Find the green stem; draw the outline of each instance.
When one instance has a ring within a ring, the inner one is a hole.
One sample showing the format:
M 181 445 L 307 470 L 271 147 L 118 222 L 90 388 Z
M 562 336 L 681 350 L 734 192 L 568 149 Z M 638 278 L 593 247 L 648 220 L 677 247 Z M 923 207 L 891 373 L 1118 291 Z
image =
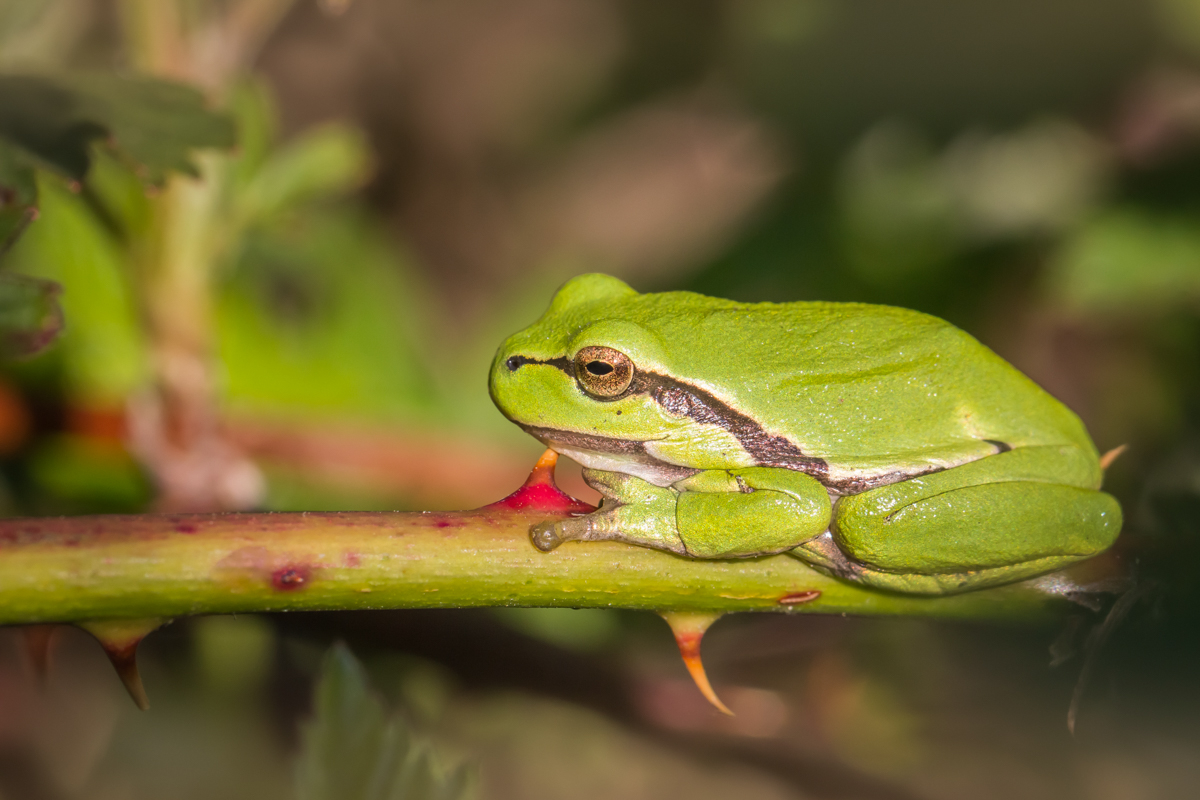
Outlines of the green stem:
M 831 578 L 786 555 L 731 561 L 701 561 L 616 543 L 569 543 L 548 554 L 534 550 L 527 535 L 531 524 L 565 513 L 490 507 L 467 513 L 293 513 L 109 516 L 0 520 L 0 625 L 294 610 L 507 606 L 600 607 L 710 611 L 765 611 L 921 615 L 964 618 L 1011 619 L 1044 617 L 1062 602 L 1031 582 L 942 598 L 911 597 L 876 592 Z

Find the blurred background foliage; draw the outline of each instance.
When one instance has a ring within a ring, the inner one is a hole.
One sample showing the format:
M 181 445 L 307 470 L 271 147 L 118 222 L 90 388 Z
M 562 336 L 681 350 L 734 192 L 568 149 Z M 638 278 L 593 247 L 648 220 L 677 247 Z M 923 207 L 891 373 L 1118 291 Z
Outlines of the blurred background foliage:
M 1148 594 L 1100 652 L 1072 739 L 1064 722 L 1080 659 L 1049 669 L 1054 630 L 1010 630 L 912 621 L 743 617 L 721 622 L 705 642 L 709 672 L 737 718 L 716 716 L 688 684 L 664 625 L 644 614 L 558 610 L 321 614 L 188 620 L 154 635 L 142 655 L 153 711 L 133 711 L 92 643 L 73 630 L 59 633 L 49 683 L 38 688 L 10 630 L 0 640 L 0 798 L 317 798 L 342 737 L 375 743 L 380 774 L 405 761 L 408 728 L 429 739 L 439 765 L 476 764 L 481 798 L 1175 798 L 1191 794 L 1197 774 L 1200 479 L 1200 4 L 1194 0 L 736 0 L 510 0 L 0 0 L 0 240 L 0 336 L 8 352 L 0 381 L 0 507 L 6 515 L 223 509 L 466 508 L 494 500 L 518 484 L 539 448 L 490 407 L 484 377 L 497 341 L 538 315 L 558 283 L 581 270 L 608 270 L 642 290 L 687 289 L 744 300 L 852 300 L 905 305 L 942 316 L 970 331 L 1080 413 L 1102 450 L 1129 443 L 1107 478 L 1128 512 L 1122 547 Z M 367 665 L 364 674 L 336 650 L 313 700 L 321 654 L 336 637 L 347 640 Z M 39 129 L 20 128 L 27 99 L 46 95 Z M 1065 624 L 1055 656 L 1075 652 L 1083 627 Z M 53 339 L 60 304 L 66 328 L 39 357 L 13 358 Z M 339 707 L 362 725 L 321 729 Z

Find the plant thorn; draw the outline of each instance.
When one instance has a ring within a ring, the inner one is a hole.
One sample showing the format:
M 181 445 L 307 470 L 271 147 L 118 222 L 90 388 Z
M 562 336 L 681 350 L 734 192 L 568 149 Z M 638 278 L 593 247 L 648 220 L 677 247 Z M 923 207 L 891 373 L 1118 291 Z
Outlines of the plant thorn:
M 660 611 L 659 613 L 672 629 L 684 663 L 701 694 L 717 709 L 726 715 L 734 716 L 733 712 L 721 701 L 710 684 L 702 663 L 700 650 L 703 636 L 712 623 L 724 615 L 720 612 L 698 612 Z
M 143 711 L 149 710 L 150 704 L 136 662 L 137 647 L 146 635 L 169 621 L 161 618 L 97 620 L 77 623 L 79 627 L 92 634 L 101 645 L 134 703 Z
M 57 625 L 44 624 L 23 626 L 21 630 L 23 637 L 24 649 L 39 685 L 44 688 L 48 679 L 49 669 L 50 650 Z

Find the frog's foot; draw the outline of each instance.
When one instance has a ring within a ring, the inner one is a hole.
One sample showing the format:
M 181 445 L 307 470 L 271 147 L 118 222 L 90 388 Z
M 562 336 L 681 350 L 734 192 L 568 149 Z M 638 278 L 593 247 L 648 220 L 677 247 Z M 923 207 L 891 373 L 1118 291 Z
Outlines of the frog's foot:
M 539 551 L 548 552 L 569 541 L 614 541 L 668 551 L 685 556 L 687 552 L 673 523 L 674 493 L 670 493 L 670 508 L 666 514 L 652 505 L 620 505 L 613 508 L 605 508 L 583 516 L 539 523 L 530 528 L 530 540 Z
M 675 521 L 678 492 L 669 488 L 659 487 L 634 476 L 585 469 L 584 479 L 604 496 L 601 508 L 591 514 L 535 524 L 530 530 L 531 541 L 537 549 L 547 553 L 567 541 L 614 541 L 665 550 L 683 555 L 687 552 L 679 535 Z

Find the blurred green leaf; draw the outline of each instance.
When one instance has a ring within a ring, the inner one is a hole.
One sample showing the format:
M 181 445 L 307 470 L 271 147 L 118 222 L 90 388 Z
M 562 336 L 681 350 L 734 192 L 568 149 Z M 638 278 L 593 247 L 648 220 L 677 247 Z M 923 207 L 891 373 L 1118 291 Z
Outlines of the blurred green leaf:
M 330 124 L 305 134 L 277 149 L 266 158 L 245 187 L 238 200 L 244 224 L 253 226 L 307 202 L 348 191 L 360 185 L 366 178 L 369 161 L 369 148 L 361 131 L 346 125 Z
M 954 197 L 942 177 L 935 151 L 918 131 L 900 123 L 886 123 L 867 133 L 848 157 L 840 175 L 837 196 L 845 253 L 850 267 L 868 283 L 885 286 L 926 278 L 946 267 L 962 245 Z
M 69 192 L 62 181 L 44 172 L 39 175 L 39 217 L 5 259 L 5 270 L 53 281 L 66 287 L 61 299 L 65 319 L 70 321 L 56 350 L 61 355 L 66 389 L 76 403 L 117 408 L 146 380 L 148 365 L 136 305 L 119 245 L 93 213 L 83 195 Z
M 509 626 L 528 635 L 568 649 L 584 652 L 595 651 L 611 644 L 620 634 L 620 619 L 616 611 L 609 609 L 526 608 L 496 608 L 491 611 Z
M 464 767 L 446 776 L 433 764 L 429 752 L 415 743 L 403 722 L 397 716 L 388 720 L 382 701 L 370 691 L 364 669 L 344 644 L 337 644 L 325 655 L 314 699 L 314 718 L 303 731 L 303 747 L 297 771 L 297 797 L 301 800 L 454 800 L 470 796 L 470 774 Z
M 93 159 L 85 189 L 86 199 L 95 204 L 99 221 L 103 223 L 125 243 L 130 244 L 147 235 L 154 217 L 154 198 L 130 166 L 105 148 L 94 148 L 92 152 Z
M 228 108 L 237 130 L 237 150 L 233 160 L 234 181 L 239 186 L 245 186 L 260 168 L 276 145 L 278 130 L 278 112 L 269 87 L 261 80 L 246 80 L 236 84 L 230 93 Z
M 63 327 L 63 313 L 58 301 L 62 288 L 59 284 L 46 280 L 8 273 L 0 273 L 0 354 L 7 358 L 32 356 L 43 350 L 59 335 Z
M 1191 219 L 1165 217 L 1131 209 L 1116 209 L 1096 217 L 1069 238 L 1051 262 L 1048 277 L 1050 291 L 1056 300 L 1071 309 L 1086 312 L 1133 312 L 1171 307 L 1200 301 L 1200 223 Z
M 205 683 L 219 695 L 246 700 L 260 692 L 269 675 L 276 645 L 273 629 L 264 618 L 254 615 L 214 616 L 196 619 L 192 627 L 197 667 Z
M 207 109 L 203 95 L 193 88 L 148 77 L 99 74 L 68 75 L 0 75 L 0 137 L 4 137 L 73 179 L 83 180 L 91 164 L 89 148 L 94 141 L 107 138 L 138 166 L 142 178 L 154 184 L 162 181 L 168 171 L 198 174 L 189 156 L 192 149 L 209 147 L 226 148 L 234 144 L 234 130 L 230 119 Z
M 44 503 L 58 513 L 133 513 L 143 510 L 153 495 L 153 489 L 144 473 L 130 455 L 121 447 L 64 434 L 40 438 L 32 451 L 28 467 L 40 496 L 33 498 L 35 512 Z
M 378 230 L 359 214 L 325 212 L 297 215 L 287 224 L 260 231 L 246 241 L 238 265 L 218 296 L 219 353 L 225 368 L 230 409 L 251 414 L 304 416 L 315 413 L 389 422 L 438 413 L 441 401 L 428 347 L 421 344 L 429 320 L 411 264 L 398 256 Z

